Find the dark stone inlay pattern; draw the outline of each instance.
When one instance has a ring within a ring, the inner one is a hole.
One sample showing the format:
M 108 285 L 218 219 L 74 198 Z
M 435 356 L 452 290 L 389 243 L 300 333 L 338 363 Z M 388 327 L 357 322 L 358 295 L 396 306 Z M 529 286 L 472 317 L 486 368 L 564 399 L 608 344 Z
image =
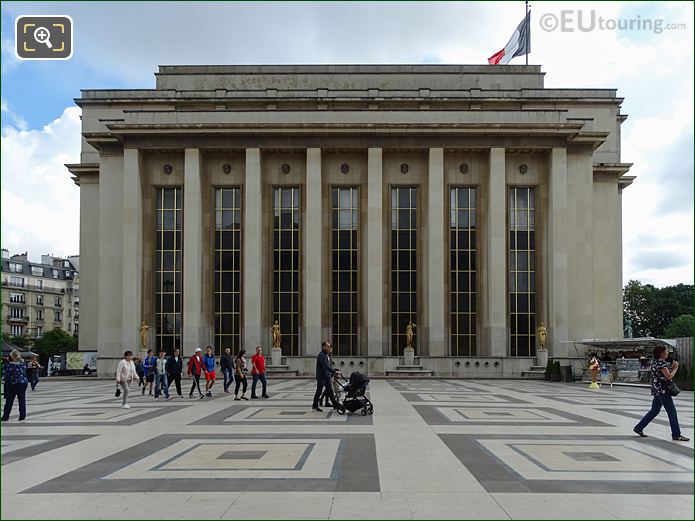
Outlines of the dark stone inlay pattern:
M 1 459 L 1 464 L 4 465 L 33 456 L 45 453 L 45 452 L 83 441 L 97 435 L 5 435 L 3 432 L 2 439 L 7 441 L 16 440 L 33 440 L 38 439 L 47 440 L 46 442 L 28 447 L 15 450 L 2 454 Z
M 496 425 L 513 427 L 514 426 L 546 426 L 550 427 L 565 426 L 592 426 L 611 427 L 612 425 L 590 418 L 563 411 L 557 409 L 542 407 L 523 407 L 518 409 L 521 411 L 542 411 L 568 420 L 566 421 L 552 421 L 544 419 L 539 419 L 539 421 L 499 421 L 501 422 L 473 420 L 468 421 L 454 422 L 440 413 L 435 405 L 426 405 L 419 403 L 412 406 L 429 425 L 481 425 L 492 426 Z M 487 408 L 480 406 L 468 405 L 463 402 L 454 406 L 445 406 L 455 408 L 485 409 L 486 415 L 495 410 L 492 406 Z
M 663 482 L 601 481 L 601 474 L 596 472 L 596 479 L 591 481 L 577 480 L 528 480 L 519 475 L 488 451 L 483 449 L 476 440 L 491 439 L 508 439 L 511 435 L 492 435 L 438 434 L 441 439 L 458 459 L 474 476 L 489 493 L 570 493 L 692 495 L 693 483 Z M 634 436 L 604 436 L 590 435 L 582 436 L 552 435 L 523 435 L 513 434 L 514 439 L 543 440 L 566 440 L 581 444 L 589 440 L 610 441 L 634 441 Z M 693 458 L 692 448 L 686 446 L 679 446 L 663 440 L 641 438 L 639 443 L 672 451 Z
M 596 410 L 600 411 L 640 420 L 649 409 L 651 405 L 645 405 L 644 413 L 640 413 L 632 411 L 628 411 L 616 408 L 600 408 Z M 685 413 L 692 412 L 686 410 L 684 411 L 679 409 L 679 404 L 676 404 L 679 420 L 680 429 L 693 427 L 693 421 L 684 421 Z M 660 414 L 650 423 L 653 423 L 665 426 L 670 426 L 667 415 L 663 408 Z
M 561 453 L 575 460 L 580 462 L 585 461 L 622 461 L 603 452 L 563 452 Z
M 152 419 L 161 416 L 178 411 L 190 405 L 169 405 L 160 407 L 143 407 L 142 409 L 134 407 L 126 411 L 131 411 L 148 410 L 147 414 L 140 414 L 128 418 L 125 410 L 122 418 L 118 418 L 118 421 L 102 421 L 84 422 L 76 421 L 72 422 L 60 421 L 58 420 L 54 422 L 47 420 L 51 416 L 47 416 L 45 421 L 39 416 L 49 412 L 52 413 L 62 411 L 74 411 L 80 408 L 69 408 L 69 407 L 53 409 L 49 411 L 40 411 L 36 413 L 42 421 L 32 421 L 31 409 L 29 409 L 26 421 L 22 423 L 12 422 L 7 422 L 3 423 L 3 428 L 8 427 L 24 427 L 31 425 L 48 427 L 57 426 L 126 426 L 135 425 Z M 94 412 L 74 414 L 73 417 L 78 416 L 97 415 L 100 413 Z M 93 408 L 97 409 L 101 408 L 91 404 L 86 404 L 85 408 Z M 116 410 L 112 407 L 103 407 L 103 411 L 111 411 Z M 117 410 L 121 411 L 120 406 Z
M 319 492 L 380 492 L 380 487 L 374 434 L 276 434 L 229 435 L 221 434 L 191 434 L 179 435 L 169 434 L 159 436 L 94 462 L 23 491 L 20 493 L 99 493 L 116 492 L 120 493 L 137 492 L 223 492 L 232 491 L 275 492 L 306 491 Z M 215 478 L 185 479 L 102 479 L 107 476 L 182 439 L 198 439 L 202 440 L 219 439 L 230 440 L 249 439 L 261 442 L 271 442 L 275 439 L 341 439 L 344 449 L 335 460 L 332 478 L 328 479 L 301 479 L 241 478 L 219 479 Z
M 533 405 L 534 403 L 504 394 L 482 393 L 468 389 L 448 390 L 444 389 L 440 391 L 401 391 L 401 394 L 410 402 L 416 402 L 424 404 L 433 403 L 433 400 L 425 400 L 418 394 L 430 394 L 434 395 L 441 394 L 448 394 L 465 393 L 466 397 L 478 398 L 473 400 L 461 399 L 454 397 L 444 397 L 437 402 L 445 402 L 462 406 L 466 406 L 469 402 L 473 406 L 482 403 L 488 403 L 492 405 L 521 404 Z M 498 399 L 499 400 L 490 400 L 490 397 Z
M 263 457 L 268 451 L 228 451 L 219 455 L 216 459 L 259 459 Z
M 267 409 L 287 407 L 286 404 L 264 404 L 231 405 L 212 414 L 188 424 L 189 425 L 270 425 L 280 426 L 317 424 L 318 425 L 373 425 L 372 415 L 362 416 L 359 410 L 353 413 L 348 412 L 345 414 L 346 422 L 337 422 L 325 417 L 321 419 L 303 419 L 307 416 L 301 411 L 279 411 L 278 416 L 287 416 L 287 420 L 253 420 L 253 416 L 257 414 L 262 409 Z M 260 410 L 245 419 L 224 421 L 238 414 L 246 408 L 256 408 Z M 323 409 L 324 413 L 312 413 L 319 416 L 328 413 L 338 416 L 337 412 L 328 407 Z M 306 411 L 311 411 L 309 403 Z M 293 414 L 300 418 L 292 418 Z

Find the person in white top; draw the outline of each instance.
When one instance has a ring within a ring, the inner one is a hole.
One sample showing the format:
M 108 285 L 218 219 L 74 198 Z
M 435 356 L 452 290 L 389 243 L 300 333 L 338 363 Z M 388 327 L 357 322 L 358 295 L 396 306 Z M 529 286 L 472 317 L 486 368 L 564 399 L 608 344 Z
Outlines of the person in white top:
M 132 351 L 125 351 L 123 360 L 119 362 L 116 372 L 116 383 L 121 387 L 122 393 L 122 408 L 129 409 L 130 407 L 127 402 L 130 391 L 130 383 L 137 378 L 136 368 L 132 360 L 133 356 Z

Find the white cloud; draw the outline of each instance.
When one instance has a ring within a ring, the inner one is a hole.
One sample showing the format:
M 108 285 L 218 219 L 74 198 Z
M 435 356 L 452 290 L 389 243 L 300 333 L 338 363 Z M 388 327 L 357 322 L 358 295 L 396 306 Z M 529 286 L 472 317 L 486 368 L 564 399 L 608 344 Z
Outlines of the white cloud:
M 15 44 L 14 40 L 7 38 L 2 38 L 0 45 L 1 53 L 2 74 L 4 75 L 18 66 L 22 62 L 16 57 L 14 48 Z
M 70 179 L 69 174 L 63 164 L 79 162 L 81 121 L 79 108 L 71 107 L 64 110 L 61 116 L 41 129 L 25 130 L 9 125 L 2 128 L 2 246 L 14 253 L 29 251 L 30 258 L 38 260 L 41 254 L 52 253 L 59 256 L 79 253 L 79 190 Z
M 7 102 L 3 99 L 1 102 L 1 109 L 2 113 L 6 114 L 11 120 L 14 126 L 21 130 L 25 130 L 29 127 L 26 121 L 23 117 L 12 110 Z

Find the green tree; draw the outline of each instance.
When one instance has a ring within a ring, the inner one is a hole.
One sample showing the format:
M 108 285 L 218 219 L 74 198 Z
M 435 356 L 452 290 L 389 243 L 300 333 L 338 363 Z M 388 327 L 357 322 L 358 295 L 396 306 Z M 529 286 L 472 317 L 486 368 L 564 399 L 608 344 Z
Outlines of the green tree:
M 31 347 L 32 343 L 30 339 L 24 336 L 12 336 L 8 334 L 3 332 L 2 335 L 2 340 L 15 346 L 21 348 L 26 348 Z
M 36 341 L 34 349 L 40 356 L 41 362 L 43 363 L 54 355 L 63 352 L 76 350 L 77 343 L 73 336 L 63 330 L 58 328 L 44 333 L 42 337 Z
M 633 280 L 626 285 L 623 291 L 623 300 L 624 318 L 632 321 L 633 337 L 671 337 L 665 333 L 667 326 L 673 322 L 676 317 L 693 313 L 693 285 L 681 284 L 659 288 Z
M 678 338 L 693 337 L 693 332 L 695 329 L 695 317 L 691 314 L 684 314 L 675 318 L 666 328 L 663 336 L 666 338 Z
M 679 316 L 684 315 L 693 314 L 693 285 L 678 284 L 674 286 L 668 286 L 657 290 L 654 314 L 657 327 L 657 336 L 662 337 L 668 337 L 665 332 L 666 328 Z
M 625 287 L 623 291 L 623 301 L 624 319 L 630 319 L 632 323 L 633 333 L 633 337 L 640 337 L 653 336 L 656 326 L 654 319 L 654 313 L 657 289 L 651 284 L 643 285 L 639 281 L 631 280 Z

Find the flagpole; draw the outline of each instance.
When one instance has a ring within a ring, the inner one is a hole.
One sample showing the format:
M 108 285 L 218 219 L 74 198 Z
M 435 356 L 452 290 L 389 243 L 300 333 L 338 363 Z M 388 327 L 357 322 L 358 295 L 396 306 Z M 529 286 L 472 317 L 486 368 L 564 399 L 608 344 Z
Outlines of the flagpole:
M 528 0 L 525 0 L 525 12 L 527 18 L 528 16 L 528 11 L 529 9 Z M 525 65 L 528 65 L 528 53 L 529 55 L 528 51 L 525 55 Z M 531 28 L 529 27 L 527 27 L 527 31 Z M 527 33 L 527 38 L 529 37 L 528 32 Z M 530 20 L 529 22 L 529 26 L 530 26 Z

